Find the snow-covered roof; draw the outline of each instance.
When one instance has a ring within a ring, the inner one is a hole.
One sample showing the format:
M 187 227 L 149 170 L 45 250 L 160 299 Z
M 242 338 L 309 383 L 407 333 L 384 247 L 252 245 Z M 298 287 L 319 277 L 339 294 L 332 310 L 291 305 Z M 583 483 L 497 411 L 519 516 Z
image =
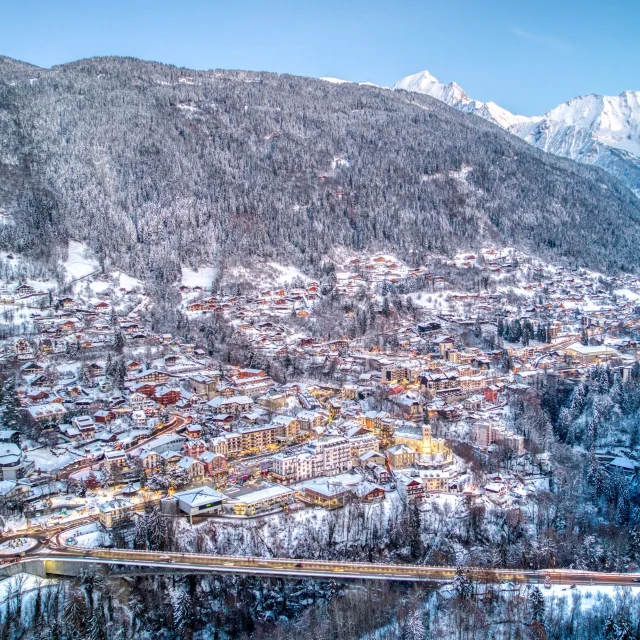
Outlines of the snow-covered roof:
M 198 507 L 216 500 L 221 502 L 228 499 L 227 496 L 207 486 L 197 488 L 184 491 L 173 494 L 173 497 L 178 499 L 191 507 Z

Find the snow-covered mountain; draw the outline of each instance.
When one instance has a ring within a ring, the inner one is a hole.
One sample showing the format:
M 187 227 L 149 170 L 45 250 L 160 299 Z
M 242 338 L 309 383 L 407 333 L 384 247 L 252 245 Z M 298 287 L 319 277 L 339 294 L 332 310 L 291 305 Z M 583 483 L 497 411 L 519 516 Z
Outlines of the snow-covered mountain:
M 424 71 L 404 78 L 395 84 L 392 89 L 401 89 L 426 94 L 438 99 L 462 111 L 475 114 L 506 128 L 516 124 L 528 122 L 529 118 L 513 114 L 492 102 L 484 103 L 470 98 L 457 83 L 453 82 L 445 84 L 441 83 L 427 71 Z
M 442 101 L 459 110 L 477 115 L 497 124 L 542 150 L 581 162 L 598 166 L 617 177 L 640 197 L 640 92 L 624 92 L 618 96 L 587 95 L 578 97 L 558 106 L 541 116 L 527 117 L 513 114 L 492 102 L 484 103 L 470 98 L 456 82 L 442 84 L 426 70 L 405 78 L 396 83 L 393 88 L 427 94 Z

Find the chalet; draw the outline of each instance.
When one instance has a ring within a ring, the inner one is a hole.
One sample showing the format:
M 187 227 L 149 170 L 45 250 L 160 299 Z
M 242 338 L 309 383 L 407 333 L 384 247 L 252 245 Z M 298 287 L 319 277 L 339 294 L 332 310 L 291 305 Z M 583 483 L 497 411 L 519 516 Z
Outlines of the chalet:
M 76 323 L 74 320 L 68 319 L 58 325 L 57 329 L 62 333 L 69 333 L 75 331 L 76 327 Z
M 134 376 L 133 380 L 134 379 L 136 383 L 148 382 L 156 384 L 166 384 L 169 379 L 168 373 L 164 372 L 150 369 L 146 369 Z
M 424 486 L 419 478 L 410 477 L 403 474 L 396 474 L 397 487 L 398 493 L 405 502 L 412 502 L 417 500 L 421 500 L 424 496 Z
M 507 492 L 507 488 L 505 484 L 496 482 L 491 482 L 484 486 L 485 494 L 488 498 L 494 502 L 502 502 L 505 497 Z
M 142 394 L 148 398 L 152 398 L 155 394 L 156 389 L 156 385 L 153 383 L 145 382 L 137 383 L 130 387 L 130 391 L 132 392 L 132 395 L 138 394 Z
M 21 284 L 23 285 L 18 286 L 16 290 L 16 294 L 23 297 L 26 296 L 32 295 L 35 291 L 35 290 L 32 286 L 25 284 Z
M 93 416 L 94 422 L 103 424 L 111 422 L 117 416 L 114 412 L 107 410 L 98 410 Z
M 164 362 L 165 366 L 174 366 L 178 363 L 179 359 L 179 356 L 175 354 L 170 354 L 166 356 L 165 355 Z
M 165 386 L 159 386 L 161 387 L 156 387 L 154 397 L 155 401 L 159 404 L 163 406 L 167 406 L 174 405 L 181 399 L 180 389 L 176 388 L 171 389 Z
M 203 432 L 203 429 L 201 425 L 193 423 L 186 425 L 184 433 L 188 438 L 197 439 L 201 437 Z
M 383 488 L 368 482 L 362 482 L 354 487 L 354 492 L 356 496 L 362 502 L 376 502 L 384 499 L 386 494 Z
M 39 344 L 39 348 L 42 353 L 49 353 L 53 352 L 54 348 L 54 341 L 50 338 L 42 338 Z
M 391 481 L 391 475 L 386 467 L 382 465 L 376 464 L 369 462 L 366 466 L 367 471 L 369 471 L 373 476 L 378 483 L 385 484 Z
M 128 401 L 129 406 L 135 411 L 144 409 L 144 408 L 147 403 L 149 396 L 140 392 L 134 392 L 129 396 Z
M 31 386 L 36 387 L 51 387 L 55 384 L 52 376 L 46 374 L 42 374 L 35 377 L 33 381 L 31 382 Z
M 78 416 L 73 418 L 71 422 L 72 426 L 76 428 L 80 433 L 82 439 L 92 439 L 95 435 L 95 424 L 92 417 L 87 415 L 82 416 Z
M 112 473 L 115 471 L 124 471 L 128 469 L 129 465 L 127 457 L 124 451 L 120 450 L 116 450 L 114 451 L 107 451 L 104 456 L 104 463 L 106 468 Z
M 44 373 L 44 367 L 36 362 L 33 361 L 26 364 L 21 367 L 21 373 L 26 376 L 37 375 Z
M 143 368 L 142 364 L 134 360 L 130 360 L 126 362 L 125 367 L 127 374 L 136 374 L 141 372 Z
M 93 378 L 101 377 L 105 375 L 105 371 L 104 367 L 96 363 L 92 363 L 88 365 L 89 375 Z
M 144 470 L 147 472 L 152 472 L 160 468 L 160 455 L 155 451 L 143 448 L 136 452 L 136 455 L 140 461 Z
M 49 393 L 43 390 L 39 390 L 36 392 L 31 392 L 26 394 L 26 398 L 29 403 L 38 404 L 43 403 L 50 397 Z

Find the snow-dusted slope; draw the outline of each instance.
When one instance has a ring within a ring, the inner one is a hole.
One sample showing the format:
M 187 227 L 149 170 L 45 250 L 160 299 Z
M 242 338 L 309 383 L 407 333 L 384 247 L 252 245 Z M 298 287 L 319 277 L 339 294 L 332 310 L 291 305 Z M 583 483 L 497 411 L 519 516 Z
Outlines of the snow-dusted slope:
M 428 72 L 424 71 L 407 77 L 395 84 L 393 88 L 427 94 L 442 101 L 459 110 L 477 115 L 497 124 L 542 150 L 581 162 L 596 165 L 614 175 L 640 197 L 640 92 L 624 92 L 618 96 L 603 96 L 594 94 L 575 98 L 554 108 L 542 116 L 530 118 L 513 114 L 492 102 L 484 103 L 472 99 L 454 82 L 442 84 Z

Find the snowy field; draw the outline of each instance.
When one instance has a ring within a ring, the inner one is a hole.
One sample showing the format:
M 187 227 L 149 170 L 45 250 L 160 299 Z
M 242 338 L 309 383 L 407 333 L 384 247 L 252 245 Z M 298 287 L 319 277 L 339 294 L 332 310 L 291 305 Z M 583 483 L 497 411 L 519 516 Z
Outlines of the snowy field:
M 183 266 L 182 269 L 181 284 L 192 288 L 198 286 L 204 289 L 210 290 L 217 273 L 217 269 L 215 267 L 207 266 L 203 266 L 195 270 L 188 267 Z
M 89 251 L 87 246 L 73 240 L 69 242 L 68 254 L 68 258 L 63 264 L 69 279 L 74 280 L 85 277 L 99 269 L 98 262 L 94 259 L 89 257 Z

